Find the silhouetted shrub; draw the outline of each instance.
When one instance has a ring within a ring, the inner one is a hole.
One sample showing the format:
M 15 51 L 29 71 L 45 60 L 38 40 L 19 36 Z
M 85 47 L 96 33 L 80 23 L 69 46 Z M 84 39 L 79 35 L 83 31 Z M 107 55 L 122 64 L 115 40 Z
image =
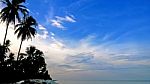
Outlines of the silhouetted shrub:
M 48 79 L 51 80 L 51 78 L 49 74 L 48 75 L 48 70 L 46 69 L 46 65 L 43 52 L 37 49 L 33 46 L 27 47 L 26 51 L 25 53 L 21 53 L 19 56 L 19 61 L 15 60 L 14 54 L 10 52 L 9 47 L 9 42 L 8 44 L 4 46 L 0 45 L 0 83 L 5 82 L 16 82 L 21 80 L 32 79 L 46 79 L 44 80 Z M 2 51 L 5 50 L 5 52 Z

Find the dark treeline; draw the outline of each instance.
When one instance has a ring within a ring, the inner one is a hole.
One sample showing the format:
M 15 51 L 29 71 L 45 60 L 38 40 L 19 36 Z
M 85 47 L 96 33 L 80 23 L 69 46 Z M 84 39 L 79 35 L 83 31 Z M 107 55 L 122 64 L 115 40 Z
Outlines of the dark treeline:
M 4 6 L 4 7 L 0 12 L 0 19 L 1 23 L 5 23 L 6 25 L 6 30 L 3 42 L 3 44 L 0 44 L 0 83 L 5 82 L 14 82 L 27 79 L 51 79 L 46 68 L 46 65 L 43 52 L 37 49 L 33 46 L 27 47 L 26 51 L 24 53 L 20 53 L 23 42 L 24 41 L 30 39 L 36 35 L 36 29 L 37 25 L 38 25 L 36 21 L 29 13 L 28 9 L 23 5 L 21 5 L 27 1 L 25 0 L 0 0 L 0 1 Z M 21 41 L 17 56 L 15 58 L 15 54 L 11 52 L 9 48 L 10 46 L 10 41 L 5 39 L 7 39 L 7 33 L 10 24 L 13 24 L 14 26 L 14 30 L 15 30 L 14 34 L 17 34 L 17 38 L 20 38 L 21 40 Z
M 8 39 L 5 44 L 5 46 L 0 45 L 0 82 L 14 82 L 22 80 L 31 79 L 48 79 L 52 80 L 51 79 L 49 75 L 47 70 L 46 69 L 46 65 L 43 52 L 37 49 L 35 49 L 37 48 L 33 46 L 27 47 L 27 48 L 25 52 L 26 53 L 20 53 L 18 60 L 15 60 L 15 57 L 13 53 L 12 54 L 9 48 L 10 44 L 10 42 Z M 5 53 L 1 52 L 1 51 L 5 50 Z

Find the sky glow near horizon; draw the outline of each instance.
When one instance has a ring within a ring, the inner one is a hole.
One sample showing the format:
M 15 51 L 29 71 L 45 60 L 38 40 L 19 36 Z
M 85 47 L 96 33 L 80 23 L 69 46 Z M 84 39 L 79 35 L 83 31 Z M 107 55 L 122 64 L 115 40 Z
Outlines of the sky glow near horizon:
M 30 14 L 34 16 L 38 23 L 38 28 L 37 26 L 38 33 L 34 39 L 27 41 L 23 42 L 22 53 L 28 45 L 33 45 L 44 52 L 49 72 L 54 79 L 63 80 L 90 80 L 121 79 L 131 79 L 135 80 L 138 79 L 145 80 L 149 80 L 150 76 L 150 34 L 150 0 L 127 0 L 125 1 L 119 0 L 61 0 L 27 0 L 26 5 L 30 11 Z M 11 39 L 11 46 L 12 52 L 17 53 L 19 48 L 20 40 L 18 40 L 14 34 L 13 26 L 11 24 L 8 34 L 7 39 Z M 1 28 L 0 42 L 2 43 L 3 41 L 5 30 L 5 24 L 0 24 Z M 0 6 L 1 8 L 4 6 Z

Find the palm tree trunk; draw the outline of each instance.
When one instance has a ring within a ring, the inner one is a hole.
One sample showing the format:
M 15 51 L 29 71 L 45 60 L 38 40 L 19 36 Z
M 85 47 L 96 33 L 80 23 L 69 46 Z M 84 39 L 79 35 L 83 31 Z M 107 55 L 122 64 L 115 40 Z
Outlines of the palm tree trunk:
M 7 35 L 9 24 L 7 24 L 5 35 L 3 43 L 3 45 L 4 47 L 5 43 Z
M 22 44 L 23 40 L 21 40 L 21 41 L 18 53 L 17 60 L 18 61 L 19 60 L 19 56 Z

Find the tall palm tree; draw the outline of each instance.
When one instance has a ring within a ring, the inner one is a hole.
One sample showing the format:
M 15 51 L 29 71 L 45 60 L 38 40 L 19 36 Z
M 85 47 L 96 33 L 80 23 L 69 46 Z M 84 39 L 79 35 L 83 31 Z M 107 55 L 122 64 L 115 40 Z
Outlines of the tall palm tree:
M 4 22 L 2 23 L 6 22 L 6 30 L 4 39 L 3 44 L 4 46 L 6 39 L 7 33 L 10 22 L 11 23 L 15 25 L 16 20 L 18 20 L 20 23 L 21 19 L 20 21 L 20 16 L 21 16 L 25 17 L 28 13 L 28 11 L 26 7 L 21 4 L 26 2 L 24 1 L 26 0 L 0 0 L 0 2 L 1 2 L 6 5 L 0 12 L 0 16 L 1 22 Z
M 19 34 L 17 36 L 17 38 L 21 38 L 21 41 L 18 53 L 17 61 L 18 61 L 20 50 L 21 50 L 22 42 L 27 39 L 28 41 L 28 39 L 32 39 L 32 35 L 34 37 L 36 34 L 36 29 L 35 29 L 37 25 L 36 20 L 31 16 L 29 16 L 25 18 L 21 23 L 17 24 L 15 30 L 15 34 Z

